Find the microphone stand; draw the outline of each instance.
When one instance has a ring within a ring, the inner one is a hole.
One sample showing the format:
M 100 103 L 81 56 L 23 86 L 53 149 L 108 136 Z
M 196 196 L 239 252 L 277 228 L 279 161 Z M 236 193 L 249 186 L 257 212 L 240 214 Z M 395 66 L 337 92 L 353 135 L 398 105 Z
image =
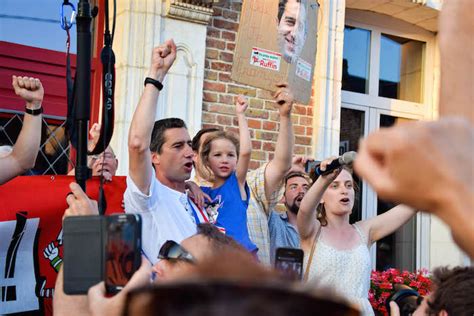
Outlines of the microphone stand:
M 88 0 L 79 0 L 78 7 L 78 13 L 76 18 L 77 28 L 77 67 L 75 79 L 77 82 L 77 98 L 78 102 L 76 107 L 75 126 L 77 133 L 77 138 L 78 142 L 76 159 L 75 176 L 76 181 L 85 192 L 86 190 L 86 181 L 90 176 L 90 171 L 87 166 L 88 127 L 90 112 L 90 99 L 91 93 L 90 89 L 91 81 L 91 22 L 92 18 L 90 4 Z

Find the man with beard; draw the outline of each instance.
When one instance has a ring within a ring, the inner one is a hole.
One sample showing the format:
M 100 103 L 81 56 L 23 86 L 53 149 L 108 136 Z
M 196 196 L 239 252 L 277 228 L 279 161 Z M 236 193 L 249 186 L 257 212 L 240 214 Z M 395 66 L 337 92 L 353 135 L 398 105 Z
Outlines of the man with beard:
M 301 201 L 308 190 L 310 186 L 310 180 L 303 172 L 290 172 L 285 178 L 285 191 L 282 200 L 286 208 L 287 212 L 279 212 L 274 209 L 270 212 L 268 222 L 270 237 L 270 252 L 272 263 L 274 262 L 276 249 L 280 247 L 295 248 L 300 248 L 300 241 L 296 223 L 298 213 Z
M 291 63 L 295 63 L 303 49 L 306 40 L 307 32 L 307 24 L 305 0 L 280 0 L 279 2 L 277 27 L 278 35 L 278 43 L 282 54 L 286 62 Z

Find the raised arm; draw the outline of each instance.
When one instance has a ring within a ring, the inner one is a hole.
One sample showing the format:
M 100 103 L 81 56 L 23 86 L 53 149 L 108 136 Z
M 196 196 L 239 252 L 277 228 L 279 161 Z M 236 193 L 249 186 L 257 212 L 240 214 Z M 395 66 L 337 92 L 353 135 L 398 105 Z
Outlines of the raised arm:
M 291 112 L 294 98 L 291 91 L 286 83 L 276 85 L 279 87 L 274 96 L 275 101 L 279 111 L 280 128 L 275 149 L 274 158 L 268 164 L 265 171 L 265 193 L 267 200 L 270 200 L 273 193 L 279 186 L 285 175 L 290 169 L 292 165 L 292 158 L 294 147 L 294 136 L 291 118 Z
M 369 244 L 377 241 L 393 233 L 406 223 L 416 214 L 417 210 L 405 205 L 401 204 L 394 207 L 386 212 L 382 214 L 361 222 L 360 223 L 369 234 Z
M 321 176 L 315 181 L 302 200 L 300 206 L 297 217 L 297 226 L 300 237 L 303 242 L 310 240 L 314 237 L 320 227 L 320 223 L 316 216 L 318 206 L 324 193 L 329 186 L 339 174 L 341 170 L 337 169 L 327 175 Z M 333 157 L 321 162 L 321 170 L 325 170 L 327 165 L 335 158 Z
M 0 185 L 34 167 L 37 155 L 39 150 L 41 138 L 41 131 L 42 115 L 33 115 L 25 113 L 23 122 L 23 126 L 11 153 L 4 157 L 0 158 Z M 12 84 L 16 95 L 20 96 L 26 103 L 26 108 L 30 110 L 37 110 L 41 108 L 44 94 L 44 89 L 39 79 L 27 77 L 20 77 L 12 76 Z
M 250 134 L 247 121 L 245 116 L 245 112 L 248 107 L 248 103 L 245 97 L 241 95 L 239 95 L 236 100 L 236 114 L 238 119 L 239 131 L 240 152 L 239 153 L 238 162 L 236 168 L 236 174 L 239 184 L 242 199 L 244 200 L 247 199 L 245 187 L 246 178 L 251 156 L 251 145 Z
M 133 117 L 130 128 L 128 141 L 129 155 L 129 175 L 135 184 L 143 194 L 148 194 L 151 182 L 152 172 L 150 145 L 152 132 L 155 120 L 157 103 L 159 95 L 159 90 L 152 84 L 147 84 L 145 87 Z M 153 49 L 151 64 L 148 77 L 163 82 L 165 76 L 172 65 L 176 57 L 176 47 L 173 40 L 167 40 L 165 43 Z

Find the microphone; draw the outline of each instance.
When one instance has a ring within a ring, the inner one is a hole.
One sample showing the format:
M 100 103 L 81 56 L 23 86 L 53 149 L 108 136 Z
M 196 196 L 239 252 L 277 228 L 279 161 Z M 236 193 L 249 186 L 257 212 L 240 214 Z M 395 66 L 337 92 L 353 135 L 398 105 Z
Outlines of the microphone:
M 355 151 L 350 151 L 345 153 L 337 159 L 333 160 L 330 164 L 326 166 L 326 170 L 322 171 L 320 168 L 320 164 L 315 170 L 315 173 L 317 176 L 326 175 L 330 173 L 334 170 L 339 168 L 344 165 L 351 165 L 355 159 L 357 154 Z

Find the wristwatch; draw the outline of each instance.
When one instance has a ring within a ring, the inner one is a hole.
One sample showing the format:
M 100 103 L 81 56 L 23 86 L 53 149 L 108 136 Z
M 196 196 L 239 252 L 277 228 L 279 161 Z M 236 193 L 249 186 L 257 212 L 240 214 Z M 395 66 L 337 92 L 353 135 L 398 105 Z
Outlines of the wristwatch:
M 42 112 L 43 114 L 43 109 L 41 105 L 38 109 L 31 109 L 25 106 L 25 113 L 35 116 L 40 115 Z
M 163 88 L 163 84 L 159 81 L 149 77 L 146 77 L 144 84 L 145 86 L 150 83 L 150 84 L 154 85 L 160 92 Z

